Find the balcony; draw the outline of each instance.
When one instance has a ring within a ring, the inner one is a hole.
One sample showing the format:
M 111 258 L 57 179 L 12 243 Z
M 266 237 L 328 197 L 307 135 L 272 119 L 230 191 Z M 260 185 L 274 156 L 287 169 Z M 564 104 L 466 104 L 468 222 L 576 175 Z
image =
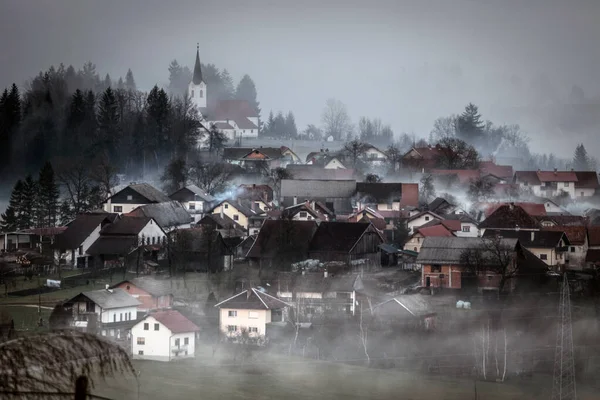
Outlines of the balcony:
M 188 345 L 181 345 L 179 346 L 172 346 L 171 348 L 171 352 L 176 353 L 178 353 L 183 352 L 188 350 Z

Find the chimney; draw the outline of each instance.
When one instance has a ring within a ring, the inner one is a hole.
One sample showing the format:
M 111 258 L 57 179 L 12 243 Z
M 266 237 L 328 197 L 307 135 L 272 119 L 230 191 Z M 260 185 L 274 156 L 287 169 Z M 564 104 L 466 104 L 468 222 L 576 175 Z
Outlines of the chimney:
M 297 205 L 298 198 L 296 197 L 298 196 L 294 196 L 293 199 L 293 205 Z
M 535 239 L 535 231 L 531 231 L 531 241 L 533 242 Z
M 557 175 L 557 168 L 554 168 L 554 174 Z
M 324 273 L 324 278 L 327 278 L 328 276 L 328 272 L 325 268 Z

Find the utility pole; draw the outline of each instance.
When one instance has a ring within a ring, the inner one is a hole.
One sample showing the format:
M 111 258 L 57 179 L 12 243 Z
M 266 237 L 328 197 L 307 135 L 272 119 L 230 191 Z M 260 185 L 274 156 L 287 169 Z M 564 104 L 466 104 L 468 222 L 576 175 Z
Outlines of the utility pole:
M 573 344 L 571 315 L 570 294 L 568 281 L 566 271 L 563 275 L 563 280 L 559 303 L 559 313 L 557 331 L 557 340 L 555 356 L 553 383 L 552 400 L 576 400 L 576 388 L 574 364 Z

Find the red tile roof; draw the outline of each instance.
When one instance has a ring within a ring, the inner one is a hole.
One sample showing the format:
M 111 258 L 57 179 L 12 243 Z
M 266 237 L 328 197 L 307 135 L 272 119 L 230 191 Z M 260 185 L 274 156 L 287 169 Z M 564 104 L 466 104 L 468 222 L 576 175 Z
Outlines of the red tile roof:
M 537 175 L 540 182 L 577 182 L 578 180 L 575 172 L 565 171 L 537 171 Z
M 152 317 L 165 326 L 174 334 L 178 333 L 195 332 L 200 330 L 200 328 L 176 310 L 171 310 L 167 311 L 160 311 L 147 315 Z
M 400 206 L 410 206 L 417 207 L 419 204 L 419 187 L 417 183 L 402 183 L 402 195 L 401 199 Z
M 415 151 L 421 155 L 423 159 L 435 159 L 440 156 L 440 151 L 435 147 L 422 147 L 420 148 L 414 148 Z
M 456 175 L 458 178 L 460 184 L 468 184 L 472 180 L 477 180 L 480 176 L 480 172 L 477 170 L 450 170 L 438 169 L 434 169 L 430 172 L 435 176 L 443 176 Z
M 600 246 L 600 226 L 590 226 L 592 227 L 588 227 L 588 245 L 591 246 Z
M 249 103 L 245 100 L 221 100 L 217 105 L 214 114 L 214 120 L 222 120 L 253 117 L 258 117 L 256 112 Z
M 491 174 L 497 177 L 502 178 L 512 178 L 513 174 L 513 170 L 512 166 L 508 165 L 497 165 L 492 161 L 481 161 L 479 167 L 482 174 Z
M 450 237 L 454 236 L 451 231 L 446 228 L 445 226 L 440 224 L 441 225 L 427 226 L 429 227 L 418 228 L 416 231 L 425 237 Z
M 587 230 L 585 226 L 553 226 L 551 227 L 543 227 L 542 230 L 547 231 L 553 231 L 564 232 L 572 245 L 584 245 L 586 237 Z
M 577 177 L 577 181 L 575 184 L 575 188 L 585 188 L 596 189 L 600 188 L 600 185 L 598 179 L 598 174 L 594 171 L 574 171 Z
M 229 123 L 225 122 L 216 122 L 214 125 L 216 129 L 225 130 L 230 130 L 234 129 Z
M 531 216 L 547 216 L 544 204 L 533 203 L 527 202 L 518 202 L 513 204 L 522 208 L 525 212 Z M 499 208 L 504 205 L 508 205 L 510 203 L 497 203 L 495 204 L 490 204 L 485 210 L 485 216 L 488 217 Z

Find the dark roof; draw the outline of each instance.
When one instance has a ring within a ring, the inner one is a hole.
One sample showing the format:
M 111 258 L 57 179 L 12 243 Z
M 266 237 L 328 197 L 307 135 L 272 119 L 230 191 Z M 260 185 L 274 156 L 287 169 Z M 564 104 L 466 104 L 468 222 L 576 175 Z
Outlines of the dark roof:
M 428 206 L 428 210 L 432 211 L 437 213 L 439 208 L 443 210 L 449 207 L 453 207 L 454 206 L 445 199 L 440 197 L 438 197 L 432 201 Z
M 444 264 L 461 265 L 463 262 L 462 256 L 465 251 L 483 246 L 485 243 L 482 238 L 462 237 L 427 237 L 424 240 L 417 258 L 416 262 L 420 264 Z M 502 239 L 502 245 L 513 249 L 516 248 L 518 241 L 515 239 Z
M 169 196 L 169 197 L 173 198 L 172 197 L 179 192 L 184 191 L 188 191 L 192 193 L 196 196 L 207 202 L 211 202 L 215 200 L 215 198 L 201 189 L 197 186 L 192 184 L 178 190 Z
M 578 181 L 575 184 L 575 188 L 585 188 L 596 189 L 600 188 L 600 185 L 598 179 L 598 174 L 594 171 L 575 171 L 576 176 Z
M 254 288 L 244 291 L 221 302 L 215 305 L 215 307 L 223 308 L 242 309 L 280 309 L 288 306 L 288 304 L 271 295 L 262 292 Z
M 543 227 L 542 230 L 547 231 L 551 231 L 564 232 L 572 245 L 582 245 L 585 243 L 586 239 L 587 230 L 585 226 L 581 225 L 582 226 L 561 226 Z
M 131 184 L 117 193 L 112 196 L 113 198 L 117 194 L 126 189 L 129 188 L 135 191 L 151 203 L 156 202 L 154 203 L 166 202 L 171 201 L 169 197 L 157 189 L 150 185 L 146 183 L 141 183 L 137 184 Z
M 349 292 L 362 289 L 362 282 L 358 274 L 345 274 L 341 275 L 336 275 L 329 277 L 330 281 L 328 289 L 328 292 Z
M 279 159 L 283 156 L 281 148 L 277 147 L 262 147 L 258 148 L 236 147 L 226 147 L 223 151 L 223 158 L 231 160 L 240 160 L 252 153 L 261 153 L 270 159 L 274 160 Z
M 365 232 L 367 232 L 372 226 L 370 223 L 356 222 L 325 221 L 320 223 L 310 243 L 309 252 L 350 252 Z
M 221 100 L 217 103 L 212 120 L 217 121 L 222 121 L 230 119 L 236 120 L 236 124 L 238 118 L 243 118 L 258 117 L 257 110 L 251 106 L 249 102 L 245 100 L 233 99 L 229 100 Z
M 490 174 L 500 178 L 513 178 L 513 170 L 512 166 L 508 165 L 498 165 L 494 163 L 496 162 L 490 161 L 482 161 L 479 165 L 480 171 L 484 174 Z
M 291 174 L 293 179 L 308 179 L 331 180 L 348 180 L 354 178 L 354 169 L 327 169 L 317 165 L 289 164 L 285 167 Z
M 145 291 L 151 295 L 156 297 L 161 296 L 173 294 L 173 290 L 171 286 L 173 281 L 165 279 L 157 279 L 150 277 L 139 277 L 124 281 L 122 281 L 112 286 L 116 287 L 120 285 L 125 282 L 128 282 L 141 289 Z
M 169 310 L 165 311 L 160 311 L 149 314 L 144 317 L 144 320 L 149 317 L 153 317 L 155 319 L 170 330 L 172 334 L 192 332 L 200 331 L 200 328 L 184 316 L 179 312 L 175 310 Z
M 378 203 L 399 202 L 402 197 L 402 183 L 372 183 L 356 182 L 356 188 L 357 194 L 361 196 L 367 196 L 373 199 Z
M 72 300 L 81 295 L 86 297 L 104 309 L 111 309 L 125 307 L 135 307 L 141 304 L 137 299 L 122 289 L 116 289 L 107 290 L 105 289 L 84 292 L 72 299 Z
M 154 203 L 141 206 L 128 213 L 127 216 L 146 217 L 154 219 L 158 225 L 164 229 L 172 228 L 183 225 L 189 224 L 193 221 L 193 217 L 189 213 L 178 201 L 170 201 L 168 202 Z
M 109 214 L 80 214 L 72 221 L 68 225 L 65 231 L 56 236 L 54 247 L 63 250 L 78 248 L 91 233 L 103 223 L 110 223 Z
M 232 200 L 228 199 L 223 201 L 215 206 L 215 209 L 222 205 L 222 204 L 227 203 L 236 209 L 245 216 L 249 217 L 257 214 L 260 210 L 252 211 L 252 206 L 253 202 L 246 199 L 239 198 L 236 200 Z
M 201 219 L 197 223 L 197 225 L 216 225 L 217 229 L 238 229 L 243 230 L 243 227 L 226 215 L 221 216 L 219 212 L 215 214 L 207 214 Z
M 430 296 L 424 296 L 420 294 L 409 294 L 407 295 L 400 295 L 394 298 L 389 299 L 373 307 L 374 314 L 384 317 L 390 318 L 399 317 L 415 317 L 419 318 L 434 315 L 435 313 L 429 301 Z
M 181 229 L 176 231 L 177 237 L 185 241 L 185 251 L 189 252 L 202 253 L 206 254 L 210 252 L 216 255 L 223 255 L 220 251 L 227 247 L 224 242 L 220 232 L 216 230 L 208 230 L 200 228 L 190 228 L 188 229 Z
M 239 186 L 238 197 L 255 200 L 260 200 L 269 202 L 273 200 L 273 189 L 269 185 L 263 184 L 255 185 L 257 184 L 241 184 Z
M 356 180 L 323 180 L 311 179 L 305 180 L 299 179 L 281 180 L 281 193 L 282 197 L 291 197 L 295 196 L 305 198 L 351 198 L 356 190 Z
M 315 221 L 299 221 L 277 220 L 265 220 L 253 245 L 248 252 L 247 257 L 252 258 L 273 258 L 282 251 L 286 251 L 281 245 L 284 240 L 291 249 L 287 249 L 300 257 L 306 257 L 311 239 L 318 226 Z
M 592 226 L 588 227 L 588 245 L 591 246 L 600 246 L 600 226 Z
M 87 252 L 90 255 L 128 255 L 138 247 L 138 240 L 137 236 L 130 235 L 106 236 L 102 235 L 91 245 Z
M 484 238 L 491 238 L 499 235 L 504 238 L 511 239 L 517 239 L 521 245 L 527 248 L 553 248 L 558 247 L 561 239 L 564 239 L 566 243 L 565 245 L 569 245 L 570 243 L 562 231 L 527 231 L 505 230 L 497 231 L 499 230 L 486 229 L 483 235 Z
M 230 130 L 234 129 L 229 123 L 225 122 L 217 122 L 213 124 L 216 129 L 225 130 Z
M 525 182 L 529 185 L 540 185 L 540 181 L 536 172 L 537 171 L 516 171 L 515 174 L 514 178 L 515 182 Z
M 245 117 L 235 117 L 234 120 L 239 130 L 240 129 L 258 129 L 258 126 L 253 122 L 247 118 Z
M 482 222 L 480 223 L 479 228 L 482 229 L 492 228 L 501 229 L 513 229 L 517 228 L 526 229 L 535 229 L 539 228 L 539 224 L 535 218 L 531 216 L 520 206 L 508 204 L 509 205 L 503 205 L 499 207 Z
M 600 249 L 588 249 L 585 261 L 588 262 L 592 263 L 596 263 L 600 262 Z
M 138 235 L 141 230 L 153 219 L 149 217 L 136 216 L 124 215 L 117 222 L 108 225 L 103 228 L 100 235 Z
M 198 85 L 203 81 L 202 76 L 201 65 L 199 55 L 199 48 L 197 48 L 197 52 L 196 57 L 194 69 L 192 82 L 196 85 Z
M 542 222 L 545 221 L 549 221 L 554 223 L 559 226 L 584 226 L 588 224 L 588 218 L 583 216 L 575 215 L 547 215 L 541 216 L 536 217 L 538 221 Z

